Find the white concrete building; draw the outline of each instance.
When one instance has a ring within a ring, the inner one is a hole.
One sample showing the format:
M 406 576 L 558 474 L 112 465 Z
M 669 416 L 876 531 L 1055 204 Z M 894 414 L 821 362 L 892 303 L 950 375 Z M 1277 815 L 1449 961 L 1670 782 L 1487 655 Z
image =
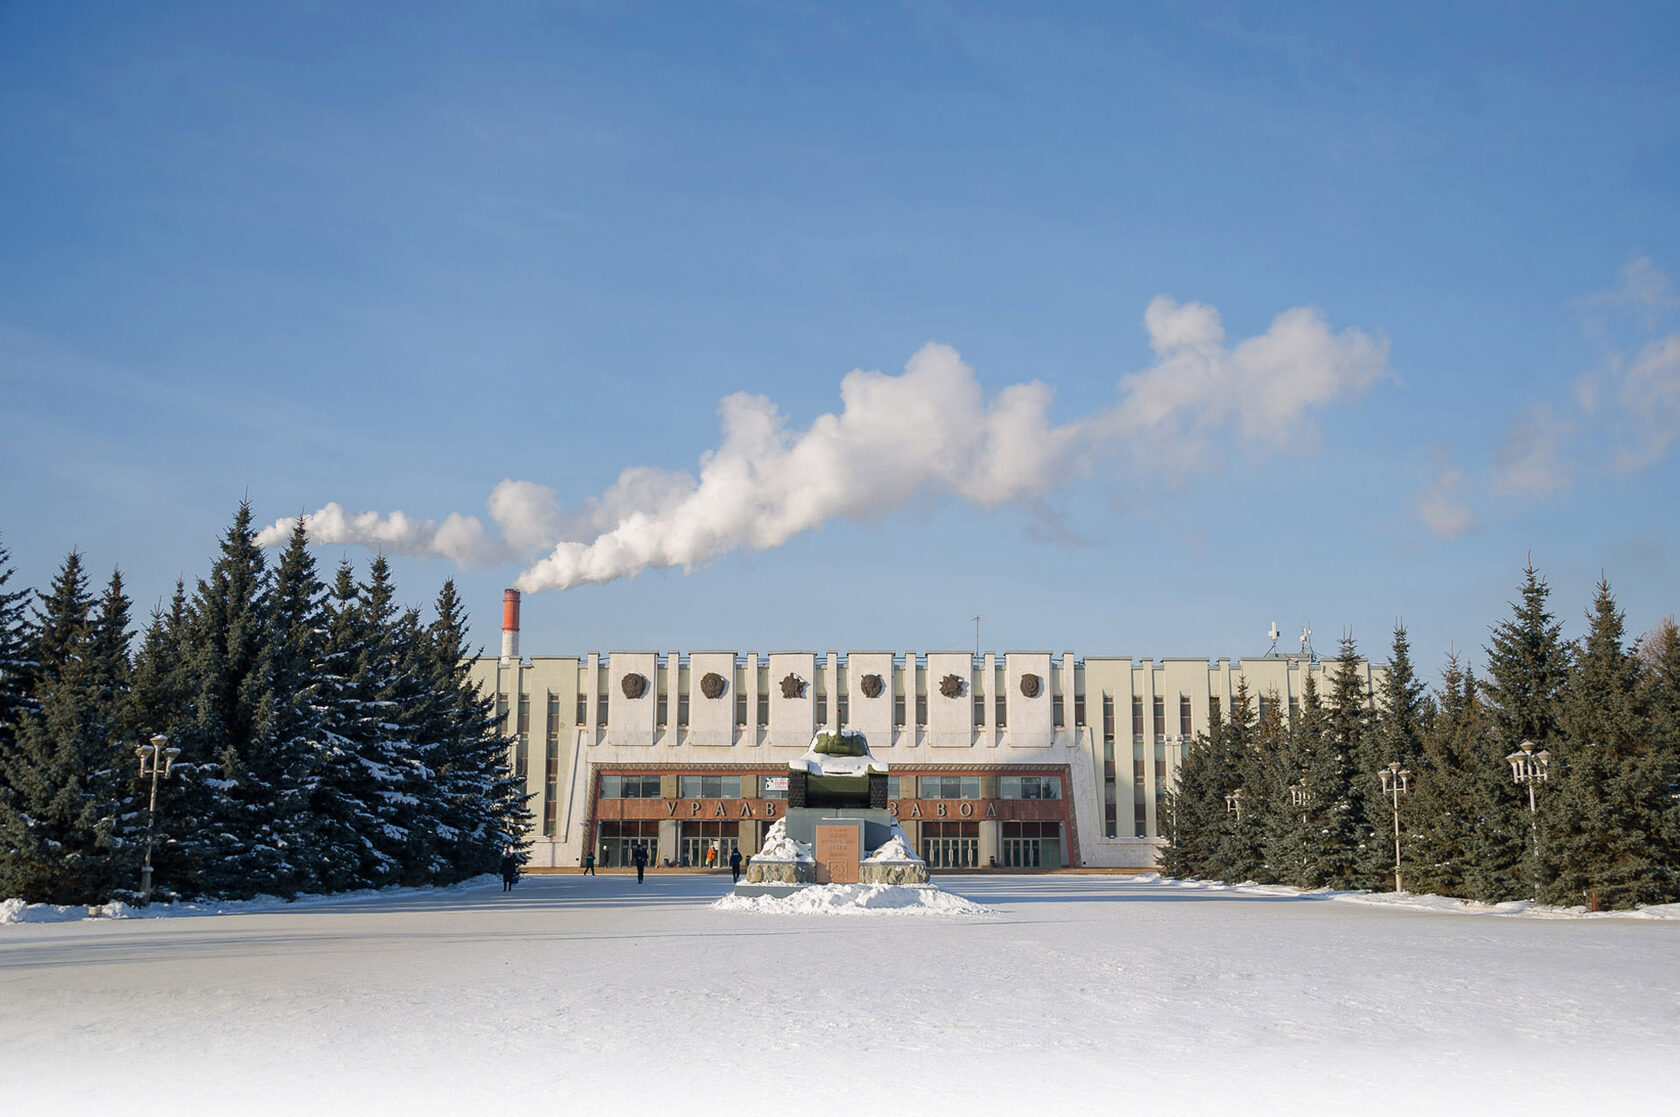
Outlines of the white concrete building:
M 508 657 L 475 659 L 472 672 L 514 733 L 513 768 L 526 780 L 534 819 L 532 867 L 576 867 L 594 850 L 605 867 L 619 866 L 635 843 L 651 846 L 654 864 L 725 863 L 732 847 L 750 856 L 785 805 L 786 763 L 806 750 L 815 731 L 846 727 L 866 733 L 872 752 L 891 765 L 890 805 L 932 867 L 1150 867 L 1160 847 L 1159 811 L 1187 743 L 1229 704 L 1240 677 L 1257 700 L 1297 706 L 1310 674 L 1326 696 L 1335 664 L 1292 655 L 1242 661 L 1078 656 L 1071 652 L 837 652 L 632 651 L 520 660 L 515 639 Z M 1361 662 L 1368 700 L 1382 672 Z

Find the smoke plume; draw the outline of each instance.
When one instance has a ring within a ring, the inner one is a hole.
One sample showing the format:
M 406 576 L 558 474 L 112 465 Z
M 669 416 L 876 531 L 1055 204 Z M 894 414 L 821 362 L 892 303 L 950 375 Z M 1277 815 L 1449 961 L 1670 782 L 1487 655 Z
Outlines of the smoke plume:
M 720 402 L 721 441 L 701 458 L 697 474 L 638 467 L 625 470 L 613 486 L 567 515 L 552 489 L 529 481 L 503 480 L 486 502 L 496 538 L 477 517 L 452 513 L 440 522 L 394 513 L 348 512 L 333 502 L 306 518 L 310 540 L 445 557 L 463 566 L 516 561 L 531 562 L 514 583 L 526 593 L 613 581 L 652 568 L 692 568 L 736 550 L 766 550 L 835 519 L 862 520 L 890 515 L 919 495 L 953 497 L 984 508 L 1042 505 L 1060 485 L 1090 472 L 1098 458 L 1129 455 L 1134 469 L 1205 466 L 1235 445 L 1263 453 L 1313 437 L 1310 414 L 1331 403 L 1361 395 L 1387 372 L 1387 343 L 1352 328 L 1333 334 L 1317 310 L 1297 307 L 1280 315 L 1266 332 L 1229 348 L 1215 308 L 1157 297 L 1143 318 L 1157 360 L 1150 368 L 1120 379 L 1116 406 L 1059 424 L 1051 421 L 1052 389 L 1039 380 L 1005 387 L 989 400 L 972 370 L 950 346 L 929 342 L 912 357 L 901 375 L 855 369 L 840 381 L 841 409 L 794 430 L 776 404 L 762 395 L 735 393 Z M 258 535 L 262 545 L 281 545 L 296 521 L 285 517 Z

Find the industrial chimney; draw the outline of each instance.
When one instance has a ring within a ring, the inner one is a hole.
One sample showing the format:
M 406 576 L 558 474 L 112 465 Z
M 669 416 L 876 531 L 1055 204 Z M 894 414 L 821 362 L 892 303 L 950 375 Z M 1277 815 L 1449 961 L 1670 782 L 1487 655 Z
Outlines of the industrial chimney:
M 504 605 L 500 662 L 503 666 L 519 661 L 520 590 L 510 588 L 504 591 Z

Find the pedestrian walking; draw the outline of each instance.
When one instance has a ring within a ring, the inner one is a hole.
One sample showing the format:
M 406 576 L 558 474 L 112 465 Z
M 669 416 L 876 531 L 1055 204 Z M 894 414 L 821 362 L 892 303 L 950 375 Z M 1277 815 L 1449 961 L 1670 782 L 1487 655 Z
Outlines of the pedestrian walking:
M 519 866 L 517 857 L 514 851 L 510 848 L 504 851 L 500 864 L 500 868 L 504 893 L 512 890 L 517 879 Z
M 731 850 L 729 861 L 732 873 L 732 880 L 735 884 L 739 882 L 742 863 L 742 856 L 738 847 Z
M 636 845 L 633 858 L 636 870 L 638 884 L 643 883 L 645 870 L 648 860 L 648 854 L 646 848 L 641 845 Z
M 586 852 L 584 863 L 584 875 L 595 875 L 595 854 L 593 850 Z

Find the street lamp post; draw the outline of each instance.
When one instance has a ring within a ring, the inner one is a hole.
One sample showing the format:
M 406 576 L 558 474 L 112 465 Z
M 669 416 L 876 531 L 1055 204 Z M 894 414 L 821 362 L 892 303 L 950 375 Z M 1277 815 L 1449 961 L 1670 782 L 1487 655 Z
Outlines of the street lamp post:
M 1401 871 L 1401 852 L 1402 848 L 1398 808 L 1400 796 L 1409 792 L 1409 785 L 1412 773 L 1396 761 L 1379 771 L 1384 793 L 1391 797 L 1393 806 L 1393 820 L 1395 851 L 1395 889 L 1397 893 L 1404 892 Z
M 1225 798 L 1228 812 L 1234 814 L 1237 822 L 1241 823 L 1242 805 L 1245 792 L 1240 788 L 1228 794 Z
M 1304 807 L 1308 805 L 1309 797 L 1305 779 L 1289 786 L 1289 790 L 1293 805 L 1297 807 Z
M 155 818 L 159 780 L 169 777 L 173 762 L 180 752 L 179 748 L 169 746 L 167 736 L 160 733 L 151 737 L 149 743 L 135 749 L 139 762 L 139 774 L 142 781 L 149 776 L 151 781 L 145 854 L 142 867 L 140 891 L 142 902 L 149 901 L 153 875 L 152 859 Z
M 1512 769 L 1515 783 L 1527 785 L 1531 812 L 1531 829 L 1534 863 L 1534 885 L 1537 898 L 1539 890 L 1539 860 L 1536 782 L 1549 781 L 1549 765 L 1552 755 L 1548 749 L 1536 749 L 1535 741 L 1525 740 L 1506 758 Z

